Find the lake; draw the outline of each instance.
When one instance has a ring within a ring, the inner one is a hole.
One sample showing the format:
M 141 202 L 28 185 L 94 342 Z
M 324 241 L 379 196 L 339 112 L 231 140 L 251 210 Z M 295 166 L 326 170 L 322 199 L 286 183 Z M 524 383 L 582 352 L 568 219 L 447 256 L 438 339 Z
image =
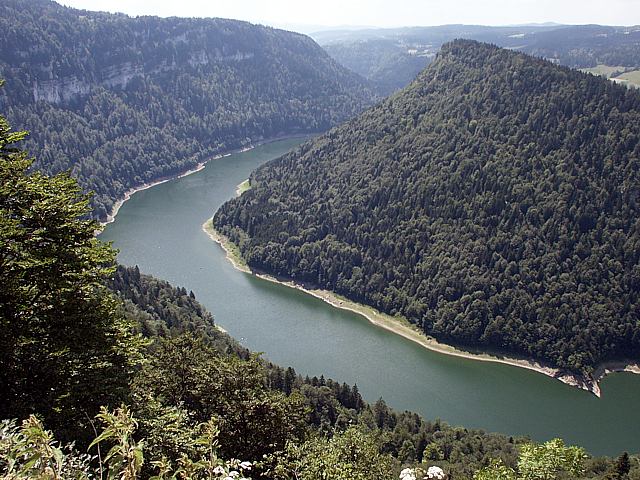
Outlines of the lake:
M 202 230 L 202 225 L 220 205 L 235 194 L 236 186 L 261 164 L 279 156 L 300 143 L 302 139 L 289 139 L 260 146 L 255 149 L 210 161 L 202 171 L 136 193 L 120 210 L 115 221 L 106 227 L 100 238 L 112 242 L 119 251 L 119 262 L 138 266 L 143 271 L 195 292 L 198 300 L 214 314 L 216 322 L 244 345 L 284 367 L 291 366 L 302 375 L 330 377 L 340 382 L 356 383 L 365 400 L 376 401 L 380 396 L 395 409 L 416 411 L 431 419 L 439 418 L 451 424 L 482 428 L 511 435 L 528 435 L 539 442 L 560 436 L 568 443 L 581 445 L 593 454 L 617 455 L 623 451 L 640 452 L 640 375 L 618 372 L 601 381 L 602 399 L 534 372 L 501 364 L 481 362 L 435 353 L 371 324 L 361 316 L 335 308 L 303 292 L 257 278 L 234 269 L 219 246 L 211 241 Z

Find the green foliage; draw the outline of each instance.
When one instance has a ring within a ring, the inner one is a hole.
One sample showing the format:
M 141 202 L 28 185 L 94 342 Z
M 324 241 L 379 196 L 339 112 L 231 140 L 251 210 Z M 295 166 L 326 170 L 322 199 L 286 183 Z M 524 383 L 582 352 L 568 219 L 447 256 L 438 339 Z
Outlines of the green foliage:
M 132 17 L 68 9 L 48 0 L 4 0 L 0 8 L 0 72 L 7 80 L 7 94 L 1 101 L 13 124 L 26 126 L 34 132 L 27 146 L 38 158 L 35 167 L 50 174 L 71 170 L 85 191 L 93 191 L 92 205 L 95 216 L 103 221 L 114 205 L 131 188 L 190 169 L 215 155 L 279 135 L 323 131 L 362 110 L 374 98 L 363 80 L 335 62 L 307 36 L 233 20 Z
M 443 460 L 444 458 L 442 451 L 437 443 L 429 443 L 425 448 L 423 455 L 423 460 L 432 460 L 436 461 Z
M 21 480 L 33 479 L 44 480 L 55 480 L 72 479 L 83 480 L 91 478 L 89 463 L 92 459 L 87 455 L 80 455 L 69 446 L 62 447 L 54 441 L 52 433 L 45 430 L 41 421 L 31 414 L 18 428 L 14 422 L 5 420 L 0 423 L 0 475 L 2 479 Z
M 266 383 L 267 373 L 263 364 L 254 356 L 247 361 L 234 356 L 222 356 L 202 340 L 189 334 L 175 338 L 157 341 L 145 365 L 134 383 L 133 390 L 137 405 L 144 406 L 138 411 L 143 435 L 152 437 L 157 446 L 156 451 L 173 460 L 177 459 L 181 452 L 175 448 L 175 441 L 166 432 L 168 427 L 180 429 L 186 424 L 192 428 L 215 417 L 222 440 L 221 451 L 227 458 L 234 457 L 256 460 L 267 454 L 283 449 L 287 440 L 301 440 L 306 432 L 306 410 L 304 398 L 295 393 L 288 396 L 267 388 Z M 163 411 L 163 417 L 156 414 Z
M 517 480 L 517 476 L 515 470 L 506 466 L 500 460 L 495 460 L 488 466 L 476 472 L 473 477 L 474 480 Z
M 0 417 L 25 417 L 37 411 L 56 432 L 70 431 L 68 438 L 76 438 L 77 426 L 96 413 L 100 405 L 110 405 L 126 397 L 129 379 L 139 359 L 139 341 L 128 322 L 117 313 L 117 302 L 101 283 L 111 273 L 115 252 L 94 238 L 97 223 L 86 219 L 89 199 L 82 194 L 76 182 L 66 174 L 49 177 L 29 170 L 33 162 L 14 143 L 24 137 L 24 132 L 12 133 L 6 121 L 0 117 L 0 285 L 0 330 L 4 333 L 0 339 Z
M 517 471 L 504 465 L 501 461 L 494 461 L 491 465 L 480 470 L 474 475 L 474 480 L 551 480 L 561 478 L 579 478 L 585 474 L 584 462 L 587 457 L 586 452 L 580 447 L 568 447 L 559 439 L 555 439 L 541 444 L 528 443 L 521 446 L 517 469 Z
M 520 454 L 518 464 L 518 469 L 520 477 L 524 480 L 550 480 L 558 477 L 559 474 L 563 472 L 573 477 L 578 477 L 584 474 L 584 461 L 587 456 L 583 448 L 572 446 L 566 447 L 561 439 L 554 439 L 543 444 L 525 444 L 520 449 Z
M 351 427 L 345 431 L 334 435 L 330 438 L 315 436 L 302 444 L 287 443 L 286 450 L 275 455 L 268 459 L 266 463 L 273 463 L 268 472 L 269 477 L 276 480 L 311 479 L 336 480 L 350 479 L 357 480 L 388 480 L 397 463 L 390 455 L 381 453 L 379 449 L 379 443 L 374 434 L 356 427 Z
M 125 405 L 111 412 L 103 408 L 98 417 L 104 424 L 104 431 L 92 442 L 91 447 L 99 445 L 107 441 L 113 445 L 103 460 L 100 456 L 100 478 L 106 470 L 106 479 L 133 480 L 147 477 L 155 480 L 168 479 L 189 479 L 193 480 L 231 477 L 240 480 L 245 480 L 245 476 L 240 473 L 251 470 L 252 463 L 233 459 L 226 461 L 219 457 L 218 452 L 220 445 L 218 439 L 220 432 L 214 419 L 198 424 L 194 430 L 197 434 L 194 444 L 198 447 L 193 453 L 183 449 L 175 467 L 167 457 L 162 456 L 157 460 L 152 461 L 150 467 L 158 474 L 152 476 L 144 475 L 142 468 L 144 461 L 144 451 L 147 447 L 146 439 L 135 441 L 133 435 L 138 427 L 138 423 Z
M 124 405 L 112 412 L 103 407 L 97 417 L 104 425 L 104 431 L 90 444 L 89 448 L 99 445 L 106 441 L 113 444 L 104 459 L 100 459 L 102 469 L 102 462 L 108 466 L 106 479 L 135 480 L 140 472 L 144 460 L 143 453 L 143 442 L 136 442 L 133 438 L 133 434 L 137 428 L 137 423 L 130 413 L 128 408 Z
M 392 315 L 402 315 L 429 335 L 452 344 L 531 357 L 570 371 L 587 374 L 602 360 L 640 357 L 640 294 L 640 94 L 610 82 L 514 52 L 475 42 L 457 41 L 444 46 L 438 58 L 410 86 L 355 119 L 259 168 L 250 178 L 252 189 L 224 204 L 214 217 L 215 228 L 238 245 L 249 266 L 321 286 Z
M 218 456 L 218 430 L 213 420 L 198 425 L 197 443 L 202 447 L 193 458 L 183 453 L 175 467 L 165 458 L 152 462 L 151 467 L 158 475 L 143 475 L 145 440 L 137 441 L 133 438 L 137 428 L 137 422 L 125 405 L 113 411 L 103 408 L 98 416 L 104 425 L 102 433 L 95 438 L 90 447 L 98 450 L 97 458 L 79 454 L 70 446 L 62 448 L 57 445 L 51 432 L 45 430 L 41 422 L 32 415 L 18 428 L 13 422 L 5 421 L 0 425 L 0 475 L 3 480 L 25 480 L 29 479 L 46 480 L 88 480 L 93 478 L 127 480 L 150 478 L 155 480 L 172 479 L 210 480 L 216 478 L 232 478 L 238 480 L 251 480 L 243 474 L 252 468 L 252 463 L 235 459 L 225 460 Z M 103 459 L 100 446 L 106 444 L 112 445 Z M 96 459 L 99 465 L 92 465 Z

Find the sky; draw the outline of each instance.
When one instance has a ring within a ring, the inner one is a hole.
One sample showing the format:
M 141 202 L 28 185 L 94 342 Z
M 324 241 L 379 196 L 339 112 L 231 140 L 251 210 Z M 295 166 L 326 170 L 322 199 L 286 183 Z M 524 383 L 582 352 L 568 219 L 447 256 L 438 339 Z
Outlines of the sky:
M 573 24 L 595 23 L 613 25 L 640 25 L 640 0 L 315 0 L 311 1 L 305 0 L 58 0 L 61 4 L 84 9 L 126 13 L 133 16 L 144 15 L 195 17 L 220 17 L 237 19 L 279 27 L 296 27 L 291 29 L 312 30 L 330 26 L 372 26 L 379 27 L 440 25 L 453 23 L 497 25 L 550 22 Z

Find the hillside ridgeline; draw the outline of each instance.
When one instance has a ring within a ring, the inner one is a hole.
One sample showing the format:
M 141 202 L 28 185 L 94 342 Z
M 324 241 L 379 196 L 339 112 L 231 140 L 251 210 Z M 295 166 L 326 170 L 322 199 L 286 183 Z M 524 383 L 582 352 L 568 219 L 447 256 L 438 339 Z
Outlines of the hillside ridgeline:
M 640 278 L 640 224 L 638 220 L 640 193 L 640 94 L 609 82 L 538 59 L 472 41 L 456 41 L 446 45 L 436 59 L 409 87 L 344 125 L 259 168 L 250 178 L 251 189 L 223 206 L 214 217 L 215 228 L 238 245 L 249 266 L 327 288 L 392 315 L 402 315 L 436 339 L 459 346 L 500 352 L 536 359 L 554 367 L 589 377 L 596 365 L 611 359 L 640 359 L 640 329 L 638 325 Z

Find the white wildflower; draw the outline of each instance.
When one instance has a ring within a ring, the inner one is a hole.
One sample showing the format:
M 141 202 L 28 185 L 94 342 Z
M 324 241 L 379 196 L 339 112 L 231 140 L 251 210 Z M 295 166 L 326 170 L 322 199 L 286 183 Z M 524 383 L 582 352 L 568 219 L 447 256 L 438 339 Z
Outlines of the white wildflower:
M 399 476 L 400 480 L 416 480 L 416 473 L 414 469 L 408 468 L 406 468 L 401 471 Z
M 430 479 L 443 480 L 447 477 L 444 471 L 439 467 L 435 466 L 432 466 L 428 468 L 427 472 L 427 476 L 426 478 Z
M 226 473 L 224 467 L 223 468 L 220 464 L 213 469 L 213 473 L 216 475 L 222 475 Z
M 252 465 L 251 462 L 247 461 L 243 461 L 240 465 L 240 468 L 244 470 L 250 470 Z
M 234 470 L 229 472 L 229 477 L 234 478 L 236 478 L 240 476 L 240 473 Z

